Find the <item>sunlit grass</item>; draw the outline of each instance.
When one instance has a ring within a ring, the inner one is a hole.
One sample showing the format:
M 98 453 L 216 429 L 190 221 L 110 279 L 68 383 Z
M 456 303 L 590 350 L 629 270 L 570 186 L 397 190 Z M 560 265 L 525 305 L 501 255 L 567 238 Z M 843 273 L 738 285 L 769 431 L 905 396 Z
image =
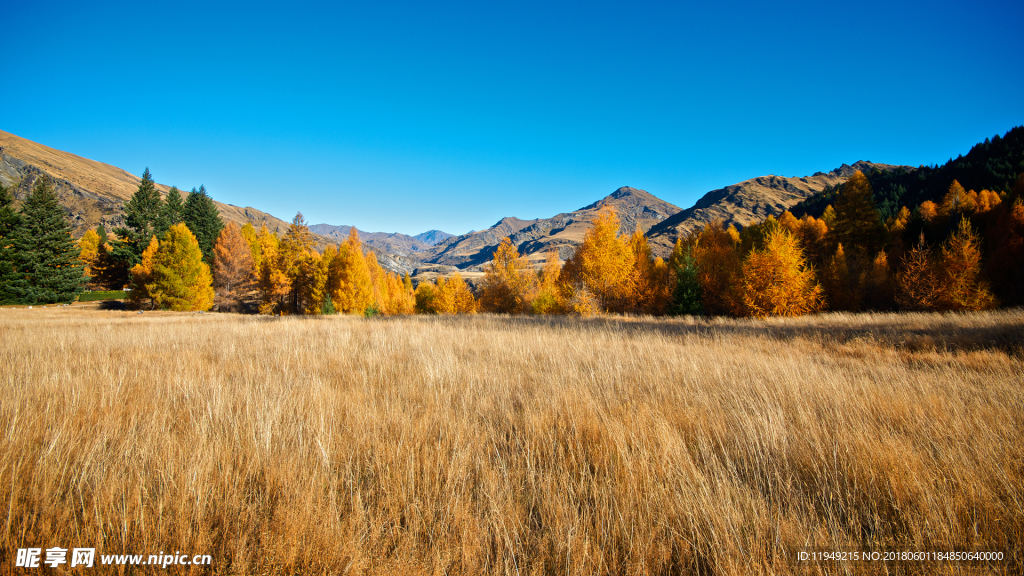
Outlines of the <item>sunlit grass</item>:
M 579 319 L 522 317 L 280 318 L 48 308 L 0 310 L 0 502 L 4 509 L 0 557 L 10 567 L 17 547 L 94 546 L 102 553 L 178 551 L 213 555 L 215 573 L 602 574 L 783 574 L 806 569 L 834 572 L 836 565 L 798 566 L 795 551 L 805 547 L 934 550 L 997 550 L 1017 557 L 994 568 L 1019 570 L 1024 520 L 1024 313 L 1018 310 L 968 315 L 837 314 L 773 321 L 624 318 Z M 911 563 L 897 569 L 921 573 L 954 572 L 946 563 Z M 884 568 L 861 564 L 842 568 L 856 573 Z

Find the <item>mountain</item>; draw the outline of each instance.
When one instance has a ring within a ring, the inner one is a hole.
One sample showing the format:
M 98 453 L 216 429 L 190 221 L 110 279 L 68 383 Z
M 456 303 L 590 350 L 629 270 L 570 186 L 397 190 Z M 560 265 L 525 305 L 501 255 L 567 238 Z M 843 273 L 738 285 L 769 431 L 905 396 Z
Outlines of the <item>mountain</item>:
M 70 217 L 74 236 L 79 237 L 87 230 L 102 224 L 109 231 L 124 224 L 122 206 L 138 188 L 140 178 L 122 169 L 45 146 L 0 130 L 0 184 L 13 187 L 13 193 L 16 203 L 23 201 L 39 177 L 45 174 L 50 177 L 62 206 L 66 209 Z M 282 233 L 288 229 L 288 223 L 269 214 L 250 207 L 239 207 L 214 201 L 223 219 L 243 225 L 248 222 L 258 228 L 263 224 Z M 156 184 L 163 196 L 171 188 L 163 184 Z M 187 195 L 187 189 L 181 193 Z
M 857 170 L 867 174 L 873 171 L 915 170 L 909 167 L 859 161 L 851 166 L 845 164 L 827 173 L 818 172 L 811 176 L 803 177 L 787 177 L 771 175 L 754 178 L 707 193 L 690 208 L 679 212 L 651 227 L 647 232 L 648 240 L 655 255 L 666 257 L 670 254 L 677 238 L 714 220 L 721 220 L 727 225 L 734 224 L 741 227 L 758 222 L 770 215 L 776 216 L 800 202 L 825 190 L 843 183 Z
M 527 220 L 511 217 L 503 218 L 488 229 L 449 238 L 419 256 L 423 262 L 434 265 L 453 266 L 463 269 L 479 266 L 489 261 L 498 245 L 504 237 L 508 237 L 518 248 L 519 252 L 537 263 L 543 260 L 546 252 L 556 250 L 562 259 L 567 259 L 581 242 L 601 206 L 609 205 L 616 209 L 621 222 L 621 232 L 631 234 L 638 229 L 645 231 L 653 225 L 679 212 L 680 208 L 662 200 L 645 191 L 623 186 L 601 200 L 573 212 L 559 214 L 551 218 Z
M 455 236 L 439 230 L 431 230 L 414 236 L 415 239 L 428 245 L 433 246 Z
M 399 233 L 367 232 L 356 229 L 362 243 L 379 251 L 415 259 L 418 253 L 429 249 L 433 246 L 423 241 L 418 238 Z M 353 226 L 338 226 L 324 224 L 309 225 L 311 232 L 333 239 L 337 244 L 347 239 Z

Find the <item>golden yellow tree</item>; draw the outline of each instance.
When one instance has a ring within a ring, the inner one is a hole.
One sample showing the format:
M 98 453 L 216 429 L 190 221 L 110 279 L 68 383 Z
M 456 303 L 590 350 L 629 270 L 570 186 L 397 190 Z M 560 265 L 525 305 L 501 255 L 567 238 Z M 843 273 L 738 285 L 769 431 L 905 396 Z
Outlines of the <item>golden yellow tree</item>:
M 563 267 L 560 277 L 560 287 L 567 301 L 584 296 L 589 305 L 589 297 L 595 299 L 600 310 L 620 312 L 625 308 L 628 278 L 631 270 L 632 260 L 628 242 L 618 236 L 619 220 L 615 210 L 607 205 L 600 209 L 582 243 Z
M 184 223 L 179 223 L 170 227 L 153 258 L 153 266 L 151 294 L 156 305 L 170 310 L 187 311 L 206 311 L 213 305 L 214 292 L 212 286 L 212 276 L 208 267 L 202 259 L 203 255 L 196 238 Z
M 447 279 L 442 278 L 438 280 L 434 301 L 434 307 L 439 314 L 470 314 L 476 312 L 476 302 L 472 293 L 458 272 Z
M 339 312 L 362 315 L 374 302 L 373 283 L 357 230 L 352 228 L 346 241 L 339 247 L 337 256 L 331 262 L 328 277 L 328 289 L 335 307 Z
M 767 233 L 762 250 L 754 250 L 746 258 L 742 267 L 745 306 L 751 315 L 759 317 L 776 316 L 796 316 L 820 311 L 824 303 L 822 288 L 815 280 L 813 269 L 808 266 L 796 239 L 785 228 L 775 227 Z
M 670 280 L 667 266 L 661 258 L 654 259 L 646 237 L 641 230 L 637 230 L 629 240 L 629 251 L 632 260 L 626 282 L 624 311 L 632 313 L 661 315 L 665 313 L 671 294 L 669 284 Z
M 151 310 L 156 305 L 151 291 L 153 287 L 153 279 L 154 259 L 159 247 L 159 242 L 154 235 L 149 244 L 142 254 L 140 263 L 131 268 L 129 285 L 130 289 L 129 301 L 136 307 L 141 307 L 144 303 L 148 303 Z
M 79 259 L 84 266 L 84 274 L 92 279 L 97 275 L 93 268 L 97 262 L 100 251 L 100 238 L 98 233 L 92 229 L 86 231 L 82 237 L 78 242 L 79 251 Z
M 939 270 L 940 297 L 938 303 L 940 308 L 951 310 L 977 310 L 995 307 L 996 301 L 986 283 L 979 278 L 981 267 L 981 257 L 980 240 L 966 217 L 962 217 L 957 231 L 950 236 L 942 246 Z
M 437 286 L 429 280 L 421 281 L 416 287 L 414 295 L 415 303 L 415 312 L 419 314 L 437 314 L 438 310 L 436 305 L 437 293 Z
M 486 268 L 484 279 L 480 288 L 481 292 L 480 302 L 482 310 L 495 313 L 509 313 L 514 314 L 526 312 L 529 304 L 529 297 L 536 287 L 536 276 L 532 271 L 527 260 L 521 257 L 509 238 L 505 237 L 494 252 L 492 260 Z
M 536 292 L 530 303 L 531 311 L 536 314 L 555 314 L 563 311 L 558 284 L 558 279 L 561 269 L 561 263 L 557 252 L 553 250 L 546 253 L 545 265 L 538 277 Z
M 260 314 L 270 314 L 283 310 L 285 298 L 291 290 L 289 278 L 280 267 L 279 248 L 280 243 L 275 233 L 271 233 L 264 224 L 257 237 L 260 255 L 258 269 L 258 285 L 261 297 Z

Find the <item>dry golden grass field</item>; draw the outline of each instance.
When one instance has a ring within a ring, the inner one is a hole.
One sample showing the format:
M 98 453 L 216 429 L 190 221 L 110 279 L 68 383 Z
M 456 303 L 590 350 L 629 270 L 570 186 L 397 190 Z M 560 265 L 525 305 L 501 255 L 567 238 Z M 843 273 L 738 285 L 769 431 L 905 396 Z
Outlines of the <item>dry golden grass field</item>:
M 1021 574 L 1024 526 L 1024 312 L 1017 310 L 961 315 L 834 314 L 779 321 L 530 317 L 276 318 L 210 314 L 134 313 L 72 308 L 0 309 L 0 503 L 3 507 L 0 570 L 18 574 L 63 572 L 13 567 L 18 548 L 93 547 L 101 554 L 210 554 L 209 574 L 607 574 L 972 573 Z M 798 562 L 798 551 L 809 550 L 999 551 L 1003 562 Z M 148 566 L 123 573 L 205 573 L 198 568 Z M 110 566 L 71 571 L 83 574 L 119 573 Z

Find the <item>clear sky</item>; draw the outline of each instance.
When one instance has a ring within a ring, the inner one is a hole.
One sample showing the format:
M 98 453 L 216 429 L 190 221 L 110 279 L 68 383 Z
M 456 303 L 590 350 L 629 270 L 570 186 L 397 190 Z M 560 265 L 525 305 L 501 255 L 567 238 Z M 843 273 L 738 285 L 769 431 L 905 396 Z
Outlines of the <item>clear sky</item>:
M 972 144 L 1024 123 L 1024 3 L 1019 0 L 955 2 L 740 2 L 702 3 L 584 2 L 397 2 L 307 3 L 58 2 L 10 0 L 2 8 L 3 84 L 0 94 L 0 130 L 141 174 L 148 165 L 157 181 L 187 189 L 203 184 L 220 201 L 265 210 L 288 221 L 299 210 L 310 223 L 348 224 L 364 230 L 414 234 L 434 228 L 457 234 L 489 226 L 504 216 L 545 217 L 582 207 L 628 184 L 685 208 L 709 190 L 761 175 L 803 176 L 860 160 L 911 165 L 939 163 L 968 150 Z

